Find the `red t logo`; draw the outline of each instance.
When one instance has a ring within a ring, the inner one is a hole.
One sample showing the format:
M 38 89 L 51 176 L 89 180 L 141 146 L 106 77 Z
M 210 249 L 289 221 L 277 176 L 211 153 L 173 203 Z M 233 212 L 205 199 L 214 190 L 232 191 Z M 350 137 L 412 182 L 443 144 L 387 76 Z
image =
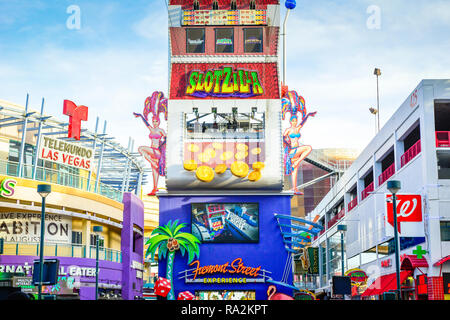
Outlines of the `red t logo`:
M 70 100 L 64 100 L 63 114 L 69 116 L 69 120 L 68 135 L 69 138 L 73 138 L 80 141 L 81 127 L 81 121 L 88 121 L 88 107 L 84 106 L 78 106 Z

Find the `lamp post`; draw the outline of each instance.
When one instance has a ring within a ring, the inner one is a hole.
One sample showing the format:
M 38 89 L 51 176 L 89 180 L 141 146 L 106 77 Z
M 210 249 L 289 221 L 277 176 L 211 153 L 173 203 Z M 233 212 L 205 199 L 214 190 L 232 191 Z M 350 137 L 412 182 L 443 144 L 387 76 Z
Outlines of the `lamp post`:
M 288 18 L 291 10 L 295 9 L 296 5 L 296 1 L 294 0 L 286 0 L 285 5 L 287 9 L 287 10 L 283 26 L 283 35 L 282 33 L 283 39 L 283 85 L 286 85 L 286 33 L 287 35 L 286 27 Z
M 347 226 L 343 224 L 341 224 L 337 226 L 337 230 L 341 233 L 341 260 L 342 276 L 346 275 L 345 274 L 345 270 L 344 255 L 344 235 L 347 230 Z
M 370 110 L 371 114 L 375 115 L 375 135 L 379 132 L 379 128 L 377 124 L 377 119 L 378 109 L 371 107 L 370 109 L 369 107 L 369 112 Z
M 400 272 L 400 264 L 399 251 L 400 247 L 399 246 L 399 242 L 397 226 L 397 221 L 396 194 L 401 188 L 401 182 L 396 180 L 391 180 L 387 182 L 387 189 L 392 193 L 393 207 L 393 216 L 394 238 L 395 257 L 396 267 L 396 278 L 398 294 L 398 299 L 401 300 L 401 293 Z
M 379 83 L 378 79 L 381 74 L 381 70 L 379 68 L 375 68 L 374 71 L 374 75 L 376 75 L 377 81 L 377 117 L 378 127 L 378 131 L 380 131 L 380 126 L 379 109 Z
M 39 266 L 40 270 L 39 275 L 38 296 L 38 300 L 42 300 L 42 288 L 43 272 L 44 262 L 43 264 L 44 248 L 45 226 L 45 202 L 46 198 L 51 192 L 51 185 L 45 184 L 41 184 L 37 186 L 37 191 L 42 198 L 41 217 L 41 222 L 40 245 L 40 261 Z
M 100 235 L 103 231 L 103 227 L 101 226 L 94 226 L 93 229 L 93 231 L 96 235 L 96 275 L 95 294 L 95 300 L 98 300 L 98 296 L 99 278 L 99 245 Z

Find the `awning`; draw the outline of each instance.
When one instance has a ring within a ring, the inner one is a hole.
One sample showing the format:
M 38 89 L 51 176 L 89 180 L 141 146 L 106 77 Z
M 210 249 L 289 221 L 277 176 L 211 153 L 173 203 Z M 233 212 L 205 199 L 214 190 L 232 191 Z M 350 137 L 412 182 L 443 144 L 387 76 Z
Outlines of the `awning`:
M 402 260 L 400 269 L 403 270 L 413 270 L 418 267 L 429 267 L 427 260 L 424 258 L 418 259 L 417 256 L 413 255 L 405 255 L 403 259 Z
M 436 267 L 439 266 L 448 261 L 450 261 L 450 255 L 447 256 L 441 259 L 432 265 Z
M 375 295 L 380 295 L 391 290 L 397 290 L 396 279 L 396 273 L 389 274 L 385 275 L 378 278 L 371 284 L 369 288 L 367 288 L 361 296 L 363 297 Z M 411 274 L 410 270 L 400 271 L 400 283 L 403 283 Z

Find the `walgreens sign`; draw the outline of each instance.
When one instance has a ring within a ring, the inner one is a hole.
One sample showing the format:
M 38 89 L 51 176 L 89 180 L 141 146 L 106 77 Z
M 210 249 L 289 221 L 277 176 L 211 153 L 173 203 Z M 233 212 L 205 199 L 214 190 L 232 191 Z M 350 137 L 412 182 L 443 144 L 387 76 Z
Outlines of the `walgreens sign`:
M 409 237 L 419 237 L 424 236 L 423 214 L 422 199 L 421 195 L 407 194 L 397 194 L 396 196 L 397 228 L 399 235 Z M 388 236 L 393 236 L 394 232 L 394 215 L 392 195 L 388 194 L 386 196 L 386 212 L 385 221 L 387 221 L 386 232 Z

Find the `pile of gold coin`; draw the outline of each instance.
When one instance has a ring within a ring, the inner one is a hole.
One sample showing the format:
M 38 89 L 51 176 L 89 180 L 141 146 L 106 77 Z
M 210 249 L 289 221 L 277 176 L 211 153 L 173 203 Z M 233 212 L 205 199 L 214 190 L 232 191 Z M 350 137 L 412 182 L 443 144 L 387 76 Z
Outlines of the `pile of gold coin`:
M 245 162 L 241 161 L 235 161 L 231 166 L 231 173 L 237 177 L 244 178 L 248 175 L 249 169 L 249 167 Z
M 196 176 L 200 181 L 207 182 L 207 183 L 212 181 L 214 178 L 214 170 L 208 166 L 201 166 L 197 168 L 196 172 Z

